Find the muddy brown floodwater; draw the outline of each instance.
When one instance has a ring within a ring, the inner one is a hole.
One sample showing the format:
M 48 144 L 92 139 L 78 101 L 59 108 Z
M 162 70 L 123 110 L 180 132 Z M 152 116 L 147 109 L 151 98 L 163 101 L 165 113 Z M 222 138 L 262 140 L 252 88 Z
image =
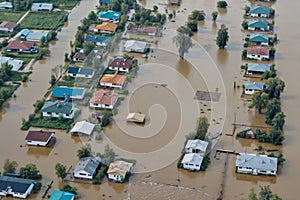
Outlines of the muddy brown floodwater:
M 248 110 L 248 104 L 241 100 L 242 88 L 233 89 L 234 80 L 240 87 L 245 81 L 240 70 L 244 34 L 241 30 L 245 5 L 250 5 L 250 1 L 229 1 L 228 10 L 219 10 L 218 20 L 214 24 L 210 16 L 213 11 L 217 10 L 215 1 L 205 0 L 185 0 L 180 7 L 170 7 L 178 11 L 174 22 L 167 22 L 163 38 L 159 39 L 158 45 L 152 45 L 154 51 L 146 61 L 139 56 L 140 68 L 137 78 L 128 85 L 129 94 L 119 108 L 119 112 L 114 118 L 112 125 L 104 130 L 102 142 L 91 140 L 93 151 L 101 152 L 105 144 L 109 144 L 120 157 L 137 159 L 137 164 L 134 169 L 135 173 L 127 184 L 116 184 L 105 181 L 100 185 L 70 183 L 76 186 L 82 199 L 192 199 L 214 199 L 218 197 L 225 159 L 225 155 L 220 155 L 218 159 L 213 158 L 206 172 L 187 172 L 176 167 L 176 160 L 183 146 L 184 136 L 193 130 L 196 118 L 201 113 L 206 114 L 211 120 L 211 131 L 232 132 L 232 124 L 235 115 L 238 123 L 263 125 L 264 116 Z M 54 182 L 53 189 L 63 186 L 56 177 L 54 167 L 58 161 L 70 167 L 77 163 L 76 150 L 90 140 L 86 138 L 72 137 L 64 132 L 56 131 L 57 140 L 53 148 L 44 149 L 24 146 L 24 138 L 26 133 L 19 130 L 22 118 L 26 118 L 33 110 L 32 104 L 43 96 L 48 87 L 51 70 L 55 65 L 62 64 L 64 52 L 69 52 L 69 41 L 73 39 L 81 19 L 95 7 L 96 1 L 83 0 L 72 12 L 69 17 L 69 22 L 58 35 L 58 41 L 50 46 L 51 56 L 43 62 L 37 62 L 33 67 L 33 73 L 26 87 L 20 87 L 16 93 L 17 97 L 8 101 L 2 109 L 0 117 L 0 167 L 6 158 L 17 161 L 21 167 L 28 163 L 35 163 L 43 175 L 43 185 L 48 184 L 53 178 Z M 286 89 L 282 96 L 282 109 L 286 115 L 286 124 L 284 128 L 285 141 L 283 146 L 279 147 L 287 161 L 280 170 L 278 177 L 266 177 L 243 175 L 237 175 L 234 170 L 235 156 L 230 156 L 228 169 L 226 175 L 224 198 L 230 200 L 247 198 L 251 186 L 258 190 L 260 185 L 270 185 L 272 190 L 285 199 L 297 199 L 297 187 L 300 182 L 298 151 L 300 140 L 299 106 L 300 92 L 298 85 L 300 50 L 300 36 L 299 21 L 294 17 L 300 7 L 300 2 L 295 0 L 287 2 L 279 1 L 271 5 L 276 10 L 275 29 L 280 41 L 276 48 L 276 57 L 275 62 L 278 74 L 286 83 Z M 171 41 L 177 27 L 184 24 L 188 16 L 194 8 L 206 11 L 207 19 L 199 24 L 199 32 L 193 36 L 195 45 L 186 56 L 186 62 L 178 59 L 176 48 Z M 214 148 L 232 149 L 241 152 L 251 152 L 259 144 L 253 141 L 239 140 L 223 134 L 215 144 Z M 193 95 L 196 90 L 208 90 L 221 92 L 220 103 L 195 102 Z M 229 29 L 230 40 L 226 50 L 219 50 L 215 44 L 216 33 L 223 22 Z M 147 120 L 144 126 L 127 124 L 124 119 L 128 111 L 139 111 L 146 114 Z M 155 1 L 142 0 L 141 4 L 149 8 L 162 1 Z M 86 109 L 81 118 L 87 117 L 92 111 Z M 38 196 L 32 195 L 29 199 L 41 199 L 41 191 Z M 160 5 L 159 10 L 164 12 L 165 6 Z M 264 145 L 268 148 L 275 148 L 271 145 Z

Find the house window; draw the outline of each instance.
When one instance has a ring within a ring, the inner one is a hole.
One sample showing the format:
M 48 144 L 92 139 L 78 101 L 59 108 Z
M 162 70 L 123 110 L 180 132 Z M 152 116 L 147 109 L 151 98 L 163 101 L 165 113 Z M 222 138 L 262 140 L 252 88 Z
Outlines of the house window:
M 79 173 L 79 175 L 86 176 L 86 174 L 84 173 Z
M 59 115 L 59 113 L 56 113 L 56 115 Z
M 69 114 L 66 114 L 66 116 L 69 116 Z
M 193 166 L 195 164 L 190 164 L 188 165 Z
M 199 167 L 198 163 L 197 165 L 196 163 L 196 167 Z
M 274 171 L 271 171 L 271 173 L 274 173 Z
M 51 115 L 51 112 L 47 112 L 48 115 Z

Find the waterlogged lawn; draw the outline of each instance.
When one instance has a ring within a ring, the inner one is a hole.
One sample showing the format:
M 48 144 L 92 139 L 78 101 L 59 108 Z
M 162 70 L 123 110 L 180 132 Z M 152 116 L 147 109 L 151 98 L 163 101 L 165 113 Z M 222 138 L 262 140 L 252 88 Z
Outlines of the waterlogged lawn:
M 63 26 L 64 22 L 67 17 L 67 16 L 64 11 L 61 11 L 57 12 L 33 12 L 29 13 L 21 23 L 20 26 L 22 28 L 34 29 L 45 30 L 55 30 L 59 28 L 61 26 Z
M 17 22 L 25 13 L 25 11 L 5 11 L 1 10 L 3 11 L 0 10 L 0 23 L 2 23 L 4 21 Z

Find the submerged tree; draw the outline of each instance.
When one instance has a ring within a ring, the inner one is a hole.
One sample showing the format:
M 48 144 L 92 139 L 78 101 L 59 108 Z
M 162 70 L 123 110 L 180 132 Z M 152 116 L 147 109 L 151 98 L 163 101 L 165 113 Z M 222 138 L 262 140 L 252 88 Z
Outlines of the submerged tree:
M 266 119 L 265 121 L 266 123 L 271 125 L 272 124 L 272 120 L 277 113 L 280 112 L 281 112 L 281 105 L 279 100 L 275 99 L 273 99 L 272 102 L 267 105 L 266 110 Z
M 16 173 L 17 167 L 18 167 L 18 163 L 15 161 L 10 161 L 10 159 L 6 159 L 3 167 L 4 171 L 3 170 L 3 175 L 7 174 L 8 173 Z
M 56 175 L 59 177 L 57 178 L 61 178 L 63 180 L 67 175 L 66 168 L 67 170 L 66 166 L 62 165 L 64 164 L 58 163 L 55 165 Z
M 262 94 L 258 92 L 256 92 L 252 94 L 252 98 L 251 103 L 249 106 L 250 109 L 253 108 L 257 109 L 260 114 L 262 110 L 262 109 L 266 108 L 268 101 L 268 95 L 266 93 L 262 93 Z
M 266 91 L 268 94 L 270 99 L 275 98 L 279 99 L 280 97 L 281 92 L 283 92 L 285 87 L 285 82 L 280 79 L 276 77 L 277 78 L 269 78 L 266 83 Z
M 283 127 L 285 123 L 285 116 L 283 112 L 278 112 L 271 121 L 272 126 L 276 129 L 279 130 L 283 130 Z
M 217 3 L 217 7 L 222 8 L 227 8 L 228 5 L 226 1 L 218 1 Z
M 213 11 L 211 15 L 214 22 L 215 22 L 218 16 L 218 12 L 217 11 Z
M 173 37 L 173 41 L 176 45 L 178 48 L 179 55 L 181 59 L 184 59 L 184 55 L 186 52 L 187 54 L 189 50 L 192 46 L 191 31 L 191 30 L 186 27 L 179 27 L 177 30 L 177 35 Z
M 87 157 L 91 156 L 92 152 L 91 153 L 91 148 L 90 144 L 86 144 L 86 145 L 81 147 L 81 148 L 77 150 L 77 155 L 79 159 L 86 157 Z
M 204 140 L 209 127 L 209 125 L 208 120 L 206 116 L 200 116 L 197 121 L 195 129 L 196 134 L 196 138 L 202 140 Z
M 218 34 L 216 40 L 216 44 L 217 44 L 219 48 L 224 49 L 227 44 L 228 40 L 229 40 L 228 29 L 224 24 L 222 24 L 220 29 L 218 30 Z

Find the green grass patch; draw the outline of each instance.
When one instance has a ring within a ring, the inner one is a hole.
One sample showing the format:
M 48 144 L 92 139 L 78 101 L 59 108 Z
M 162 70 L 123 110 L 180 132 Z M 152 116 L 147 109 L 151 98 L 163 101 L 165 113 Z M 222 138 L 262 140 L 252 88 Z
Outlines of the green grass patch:
M 17 22 L 25 13 L 25 11 L 0 11 L 0 23 L 2 23 L 4 21 Z
M 69 1 L 61 0 L 54 0 L 53 3 L 54 8 L 57 8 L 66 10 L 70 10 L 74 7 L 79 3 L 79 0 L 67 0 Z
M 10 77 L 9 76 L 10 81 L 22 81 L 23 77 L 23 75 L 29 76 L 31 73 L 32 72 L 20 72 L 12 71 Z
M 21 23 L 20 26 L 22 28 L 34 29 L 49 30 L 55 30 L 62 26 L 66 20 L 67 16 L 64 11 L 59 11 L 61 12 L 33 12 L 29 13 Z
M 0 107 L 2 106 L 4 102 L 12 96 L 14 92 L 19 86 L 19 84 L 15 84 L 17 85 L 4 85 L 0 86 Z
M 29 120 L 27 121 L 23 121 L 22 125 L 21 130 L 27 130 L 31 127 L 47 128 L 52 129 L 57 129 L 66 130 L 67 132 L 70 130 L 71 126 L 74 121 L 73 119 L 63 119 L 48 117 L 41 117 L 37 118 L 29 117 Z

